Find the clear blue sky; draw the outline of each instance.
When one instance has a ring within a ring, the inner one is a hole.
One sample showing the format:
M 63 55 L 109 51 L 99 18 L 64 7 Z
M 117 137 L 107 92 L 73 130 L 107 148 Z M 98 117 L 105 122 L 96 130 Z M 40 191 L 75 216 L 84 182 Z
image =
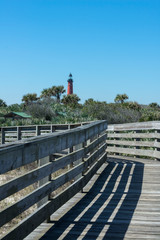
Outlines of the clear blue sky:
M 0 0 L 0 97 L 8 103 L 6 104 L 20 103 L 23 95 L 29 93 L 36 93 L 39 95 L 43 89 L 56 85 L 64 85 L 67 89 L 67 81 L 70 71 L 73 75 L 74 83 L 74 92 L 81 98 L 82 102 L 89 98 L 102 101 L 113 102 L 116 94 L 127 93 L 130 101 L 136 101 L 143 104 L 148 104 L 152 102 L 158 102 L 160 105 L 160 0 Z

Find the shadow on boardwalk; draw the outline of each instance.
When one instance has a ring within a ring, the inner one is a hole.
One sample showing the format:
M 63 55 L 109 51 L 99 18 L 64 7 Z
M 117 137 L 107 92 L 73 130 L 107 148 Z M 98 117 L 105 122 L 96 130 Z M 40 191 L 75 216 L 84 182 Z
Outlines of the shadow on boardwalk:
M 108 165 L 101 174 L 93 186 L 85 196 L 66 214 L 57 222 L 55 224 L 40 240 L 59 239 L 98 239 L 115 239 L 122 240 L 124 237 L 130 223 L 141 193 L 144 167 L 143 163 L 124 160 L 117 160 L 113 161 L 111 160 Z

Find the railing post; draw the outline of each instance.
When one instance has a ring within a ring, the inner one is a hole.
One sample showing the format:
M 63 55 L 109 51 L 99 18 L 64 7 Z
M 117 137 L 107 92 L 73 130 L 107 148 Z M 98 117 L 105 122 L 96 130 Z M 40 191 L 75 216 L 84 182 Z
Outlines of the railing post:
M 21 140 L 22 139 L 21 132 L 21 127 L 18 126 L 17 129 L 17 140 Z
M 135 144 L 136 144 L 136 138 L 133 139 Z M 133 131 L 133 134 L 136 134 L 136 131 Z M 135 146 L 132 148 L 136 149 L 136 146 Z M 135 155 L 132 157 L 136 158 L 136 155 Z
M 87 146 L 87 141 L 85 142 L 83 142 L 82 147 L 84 149 L 84 151 Z M 85 157 L 87 156 L 84 156 L 81 161 L 84 162 L 85 162 Z M 81 175 L 82 176 L 86 175 L 85 174 L 85 171 L 83 171 Z M 81 192 L 82 194 L 84 191 L 82 187 Z
M 155 152 L 160 150 L 160 147 L 159 149 L 156 145 L 156 143 L 160 142 L 160 139 L 157 137 L 156 136 L 154 140 L 155 144 Z M 159 133 L 160 133 L 160 130 L 155 130 L 155 135 Z M 155 157 L 155 160 L 160 160 L 159 158 Z M 156 155 L 156 154 L 155 153 L 155 155 Z
M 114 141 L 116 142 L 116 140 L 120 139 L 116 137 L 114 137 Z M 114 131 L 114 136 L 116 133 L 120 133 L 118 131 Z M 114 151 L 114 155 L 119 155 L 119 153 L 115 153 Z M 114 144 L 114 148 L 118 147 L 116 146 L 118 145 Z
M 134 138 L 134 142 L 136 143 L 139 142 L 140 140 L 140 138 L 136 138 L 138 137 Z M 133 134 L 137 134 L 141 132 L 140 130 L 135 130 L 137 131 L 133 131 Z M 140 147 L 139 146 L 135 146 L 134 149 L 140 149 Z M 137 155 L 134 155 L 134 158 L 137 158 Z M 136 145 L 137 145 L 138 144 L 136 144 Z
M 5 129 L 3 128 L 1 128 L 1 144 L 5 144 Z
M 73 147 L 69 148 L 68 149 L 68 154 L 72 153 L 73 151 Z M 73 164 L 69 164 L 68 167 L 68 171 L 72 166 L 73 168 Z M 70 124 L 68 124 L 68 130 L 72 129 L 71 128 Z
M 54 125 L 51 125 L 51 133 L 55 132 L 56 128 Z
M 45 157 L 39 160 L 38 163 L 38 167 L 42 166 L 50 162 L 50 156 L 46 156 L 48 157 Z M 42 179 L 38 182 L 39 187 L 40 187 L 45 184 L 49 181 L 51 180 L 51 175 L 48 176 Z M 46 203 L 49 199 L 50 197 L 50 195 L 47 196 L 43 198 L 43 199 L 38 202 L 37 206 L 39 207 Z M 45 221 L 50 222 L 50 217 Z
M 36 136 L 39 136 L 41 134 L 40 131 L 40 126 L 38 125 L 36 125 Z
M 48 156 L 41 159 L 38 159 L 37 161 L 38 167 L 43 166 L 41 165 L 47 164 L 50 160 L 50 156 Z M 49 181 L 51 180 L 51 176 L 48 176 L 44 178 L 39 181 L 38 184 L 39 187 L 45 184 Z M 37 205 L 39 207 L 44 204 L 49 200 L 49 196 L 46 196 L 46 197 L 39 201 Z M 41 134 L 40 130 L 40 126 L 38 125 L 36 125 L 36 136 L 39 136 Z M 49 222 L 50 220 L 50 216 L 46 221 Z

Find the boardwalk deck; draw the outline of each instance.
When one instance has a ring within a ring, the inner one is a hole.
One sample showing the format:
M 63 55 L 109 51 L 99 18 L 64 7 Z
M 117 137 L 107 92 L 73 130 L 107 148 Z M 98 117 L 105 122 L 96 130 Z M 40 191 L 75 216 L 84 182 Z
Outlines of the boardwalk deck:
M 107 164 L 104 164 L 98 172 L 84 189 L 83 193 L 79 193 L 52 215 L 51 222 L 42 224 L 24 240 L 40 239 L 42 240 L 59 239 L 79 239 L 93 239 L 121 240 L 123 239 L 128 240 L 133 239 L 137 240 L 141 239 L 160 240 L 160 161 L 142 159 L 136 160 L 132 158 L 128 159 L 122 159 L 108 158 Z

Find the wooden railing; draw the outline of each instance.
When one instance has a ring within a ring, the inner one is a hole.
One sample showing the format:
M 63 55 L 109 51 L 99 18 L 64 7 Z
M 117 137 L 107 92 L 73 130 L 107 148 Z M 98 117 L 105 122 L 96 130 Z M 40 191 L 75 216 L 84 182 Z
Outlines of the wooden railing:
M 106 131 L 107 125 L 106 121 L 98 121 L 73 129 L 57 133 L 51 133 L 47 135 L 39 136 L 17 142 L 12 145 L 1 145 L 0 150 L 0 172 L 1 176 L 5 176 L 6 173 L 10 178 L 12 171 L 15 171 L 14 177 L 0 186 L 0 200 L 2 204 L 7 198 L 19 193 L 19 191 L 27 189 L 32 186 L 33 190 L 29 191 L 23 192 L 21 198 L 17 201 L 13 202 L 8 206 L 1 210 L 0 215 L 0 226 L 4 226 L 10 221 L 31 207 L 37 206 L 30 211 L 33 212 L 19 223 L 6 234 L 2 236 L 3 240 L 23 239 L 25 237 L 43 222 L 49 218 L 51 214 L 59 208 L 83 188 L 100 167 L 106 161 Z M 23 170 L 21 175 L 19 177 L 19 168 Z M 32 170 L 28 167 L 28 166 L 32 166 Z
M 107 143 L 107 152 L 109 156 L 126 156 L 156 159 L 160 159 L 160 122 L 156 121 L 154 122 L 146 122 L 136 123 L 122 124 L 108 125 L 107 134 L 108 132 Z
M 4 127 L 0 127 L 0 144 L 3 144 L 13 142 L 19 140 L 28 138 L 53 132 L 62 131 L 75 128 L 82 125 L 88 124 L 90 122 L 81 122 L 83 123 L 67 124 L 56 124 L 42 125 L 38 125 L 20 126 L 14 126 Z

